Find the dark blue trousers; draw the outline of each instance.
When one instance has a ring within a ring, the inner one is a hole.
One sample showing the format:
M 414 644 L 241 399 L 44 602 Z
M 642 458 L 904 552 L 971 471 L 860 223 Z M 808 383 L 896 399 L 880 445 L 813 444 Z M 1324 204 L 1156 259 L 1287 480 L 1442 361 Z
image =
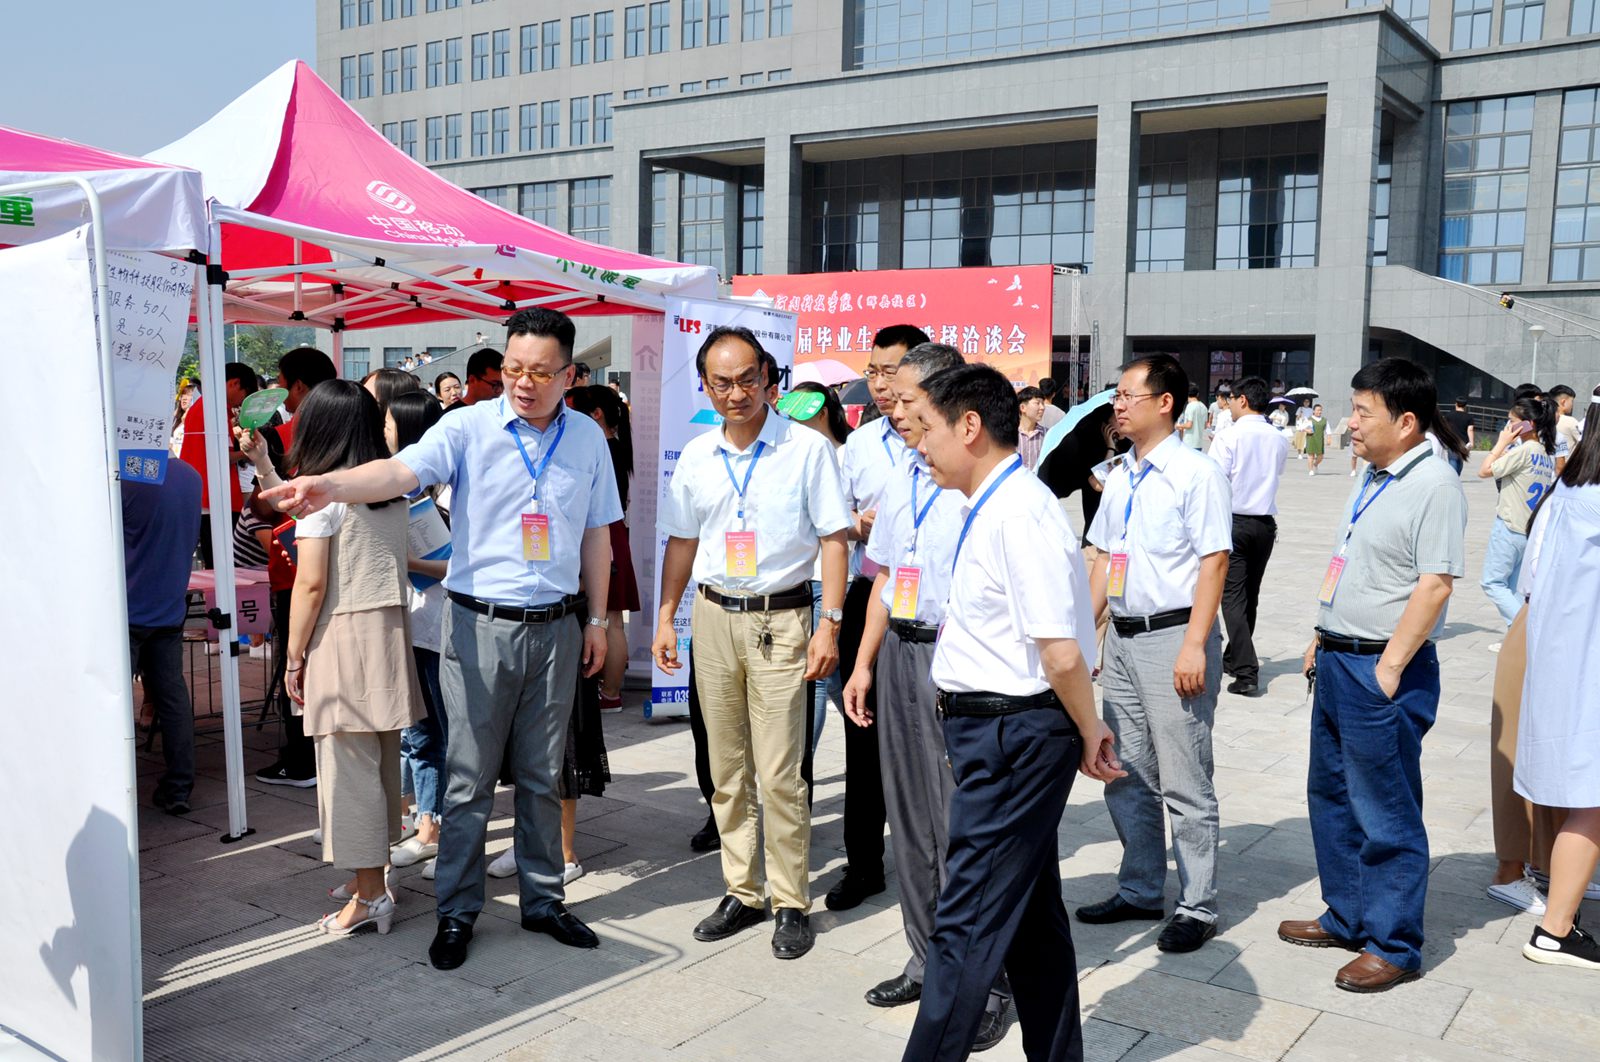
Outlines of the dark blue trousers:
M 1395 699 L 1386 696 L 1376 682 L 1377 656 L 1321 651 L 1317 653 L 1316 697 L 1312 716 L 1308 786 L 1308 807 L 1323 899 L 1329 908 L 1319 921 L 1330 935 L 1363 943 L 1368 951 L 1407 971 L 1420 968 L 1430 851 L 1422 817 L 1421 742 L 1435 720 L 1440 692 L 1439 665 L 1433 645 L 1424 645 L 1405 669 Z
M 1083 1051 L 1074 949 L 1060 887 L 1057 830 L 1081 758 L 1082 738 L 1064 711 L 1057 706 L 996 717 L 951 717 L 944 721 L 944 736 L 956 784 L 950 807 L 947 879 L 940 896 L 928 950 L 921 1002 L 904 1057 L 907 1062 L 965 1059 L 974 1041 L 989 993 L 1003 967 L 1009 978 L 1028 1060 L 1081 1062 Z

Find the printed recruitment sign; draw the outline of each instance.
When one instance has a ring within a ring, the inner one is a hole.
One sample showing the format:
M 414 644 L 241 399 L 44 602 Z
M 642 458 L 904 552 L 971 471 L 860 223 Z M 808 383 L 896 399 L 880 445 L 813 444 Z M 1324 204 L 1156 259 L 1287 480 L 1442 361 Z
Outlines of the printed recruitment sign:
M 1014 381 L 1031 383 L 1049 374 L 1051 361 L 1053 269 L 1048 265 L 1018 267 L 894 270 L 868 272 L 738 276 L 732 281 L 735 296 L 770 296 L 774 308 L 799 315 L 795 347 L 795 364 L 831 358 L 861 371 L 867 362 L 873 335 L 880 328 L 894 324 L 913 324 L 935 341 L 951 345 L 971 360 L 992 364 Z

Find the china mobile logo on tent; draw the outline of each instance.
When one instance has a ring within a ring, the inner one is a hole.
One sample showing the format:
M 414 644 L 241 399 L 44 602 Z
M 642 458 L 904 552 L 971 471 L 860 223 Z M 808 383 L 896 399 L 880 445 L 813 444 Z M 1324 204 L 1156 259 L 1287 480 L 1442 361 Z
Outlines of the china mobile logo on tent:
M 416 204 L 392 186 L 383 181 L 375 180 L 368 184 L 366 189 L 368 196 L 381 205 L 398 213 L 409 215 L 415 211 Z

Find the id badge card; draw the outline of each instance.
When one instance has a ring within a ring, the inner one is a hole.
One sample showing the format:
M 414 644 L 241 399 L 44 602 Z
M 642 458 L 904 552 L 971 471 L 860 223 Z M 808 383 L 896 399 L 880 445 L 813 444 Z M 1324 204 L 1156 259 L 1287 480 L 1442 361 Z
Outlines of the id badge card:
M 894 569 L 894 587 L 891 603 L 890 615 L 892 619 L 916 621 L 919 596 L 921 568 L 901 566 Z
M 1129 554 L 1125 552 L 1113 552 L 1110 557 L 1107 585 L 1107 597 L 1114 599 L 1121 599 L 1124 595 L 1127 579 L 1129 560 Z
M 728 578 L 750 578 L 757 576 L 758 566 L 756 543 L 756 533 L 752 531 L 730 531 L 725 533 L 725 573 Z
M 1345 557 L 1341 555 L 1335 555 L 1331 559 L 1320 588 L 1318 599 L 1322 605 L 1331 605 L 1347 562 Z
M 524 560 L 528 562 L 547 562 L 551 560 L 550 543 L 550 519 L 548 514 L 540 513 L 522 513 L 521 518 L 522 542 Z

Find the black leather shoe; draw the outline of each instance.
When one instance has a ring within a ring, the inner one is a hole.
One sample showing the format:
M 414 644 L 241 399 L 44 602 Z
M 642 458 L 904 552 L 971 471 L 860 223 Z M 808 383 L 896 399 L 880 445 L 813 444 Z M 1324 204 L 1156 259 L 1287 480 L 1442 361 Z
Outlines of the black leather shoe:
M 884 878 L 880 875 L 874 878 L 869 878 L 862 874 L 854 873 L 846 865 L 843 877 L 825 896 L 825 906 L 830 910 L 839 911 L 852 909 L 860 905 L 867 897 L 885 891 L 886 886 Z
M 1118 894 L 1107 900 L 1081 907 L 1076 910 L 1075 916 L 1079 921 L 1089 924 L 1109 924 L 1132 920 L 1158 921 L 1164 917 L 1164 911 L 1160 909 L 1151 909 L 1136 907 L 1128 903 Z
M 999 1011 L 985 1011 L 976 1037 L 971 1052 L 976 1053 L 988 1050 L 1001 1042 L 1004 1038 L 1008 1025 L 1007 1021 L 1010 1004 L 1006 1002 Z
M 1255 696 L 1260 688 L 1256 682 L 1240 678 L 1228 685 L 1227 691 L 1232 694 L 1244 696 Z
M 723 939 L 765 920 L 767 911 L 762 907 L 749 907 L 732 895 L 727 895 L 712 914 L 698 923 L 693 932 L 695 939 L 707 942 Z
M 1176 953 L 1192 952 L 1198 949 L 1216 934 L 1216 925 L 1180 913 L 1174 915 L 1160 935 L 1157 944 L 1160 951 Z
M 436 935 L 429 949 L 429 958 L 432 965 L 438 970 L 453 970 L 463 965 L 467 958 L 468 946 L 473 934 L 473 926 L 467 922 L 445 917 L 439 921 Z
M 811 950 L 815 940 L 814 934 L 809 925 L 808 915 L 797 909 L 780 907 L 775 914 L 776 924 L 772 940 L 772 952 L 777 959 L 797 959 Z
M 866 992 L 865 999 L 871 1005 L 881 1007 L 894 1007 L 916 1002 L 920 999 L 922 985 L 903 974 L 880 983 Z
M 534 917 L 522 917 L 521 924 L 525 930 L 547 934 L 560 943 L 570 947 L 587 949 L 599 947 L 599 938 L 591 929 L 562 905 L 558 903 L 545 915 Z
M 690 844 L 691 850 L 698 853 L 720 850 L 721 844 L 720 837 L 714 817 L 709 815 L 705 825 L 691 837 Z

